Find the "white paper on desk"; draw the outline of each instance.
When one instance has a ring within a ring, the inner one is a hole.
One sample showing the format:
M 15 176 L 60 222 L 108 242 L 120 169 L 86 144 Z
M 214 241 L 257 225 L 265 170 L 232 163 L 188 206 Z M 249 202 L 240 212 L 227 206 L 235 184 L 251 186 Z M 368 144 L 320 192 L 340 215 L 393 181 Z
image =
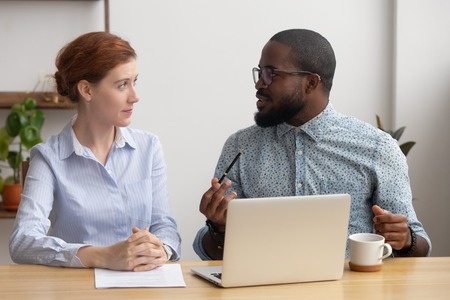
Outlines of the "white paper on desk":
M 186 287 L 182 273 L 180 264 L 167 264 L 150 271 L 139 272 L 127 271 L 117 271 L 95 268 L 95 287 L 98 288 L 132 287 Z

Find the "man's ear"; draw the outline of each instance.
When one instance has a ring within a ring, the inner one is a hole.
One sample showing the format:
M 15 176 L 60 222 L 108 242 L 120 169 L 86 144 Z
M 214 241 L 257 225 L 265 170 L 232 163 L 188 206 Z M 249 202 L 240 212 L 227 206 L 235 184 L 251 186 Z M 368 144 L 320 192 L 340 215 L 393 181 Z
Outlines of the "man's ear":
M 91 101 L 92 95 L 92 89 L 91 85 L 88 81 L 84 80 L 80 80 L 77 85 L 78 93 L 79 91 L 80 96 L 88 102 Z
M 312 74 L 308 76 L 308 79 L 306 87 L 306 92 L 311 92 L 318 87 L 319 84 L 321 80 L 319 76 L 315 74 Z

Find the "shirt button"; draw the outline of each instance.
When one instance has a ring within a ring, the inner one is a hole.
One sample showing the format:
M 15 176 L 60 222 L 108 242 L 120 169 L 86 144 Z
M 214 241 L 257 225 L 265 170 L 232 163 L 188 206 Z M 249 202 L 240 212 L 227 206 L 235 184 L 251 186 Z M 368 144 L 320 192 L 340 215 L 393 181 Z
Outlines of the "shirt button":
M 109 169 L 107 169 L 107 172 L 110 174 L 113 172 Z
M 302 150 L 298 150 L 298 152 L 297 152 L 300 157 L 303 153 Z
M 297 186 L 297 188 L 302 188 L 302 183 L 298 183 Z

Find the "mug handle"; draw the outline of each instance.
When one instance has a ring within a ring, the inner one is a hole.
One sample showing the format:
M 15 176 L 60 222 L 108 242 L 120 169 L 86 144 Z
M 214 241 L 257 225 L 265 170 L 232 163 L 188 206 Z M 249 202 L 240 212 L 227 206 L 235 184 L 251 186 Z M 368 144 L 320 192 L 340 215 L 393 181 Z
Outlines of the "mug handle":
M 383 250 L 384 255 L 380 258 L 382 259 L 385 259 L 386 258 L 392 254 L 392 248 L 390 244 L 386 243 L 382 245 L 384 249 Z

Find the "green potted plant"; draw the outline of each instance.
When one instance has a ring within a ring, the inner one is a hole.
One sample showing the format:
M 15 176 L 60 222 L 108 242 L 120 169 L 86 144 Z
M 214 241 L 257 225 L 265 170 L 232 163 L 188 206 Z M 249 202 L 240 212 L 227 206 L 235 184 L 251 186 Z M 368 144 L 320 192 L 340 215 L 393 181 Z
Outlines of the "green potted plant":
M 380 116 L 376 114 L 376 117 L 377 127 L 382 130 L 388 133 L 395 139 L 399 142 L 400 139 L 403 134 L 406 127 L 404 126 L 396 130 L 387 130 L 383 127 Z M 415 141 L 409 141 L 398 145 L 405 156 L 408 154 L 411 149 L 416 143 Z
M 5 126 L 0 129 L 0 190 L 3 200 L 3 204 L 6 209 L 11 208 L 11 210 L 17 209 L 18 202 L 13 204 L 8 197 L 11 193 L 12 188 L 17 191 L 13 193 L 19 193 L 18 197 L 20 201 L 20 194 L 22 189 L 21 182 L 21 166 L 23 161 L 28 158 L 26 155 L 32 147 L 42 141 L 41 134 L 41 130 L 45 120 L 43 112 L 36 107 L 36 100 L 32 98 L 27 98 L 21 103 L 17 103 L 12 106 L 10 112 L 6 118 Z M 1 173 L 7 169 L 12 170 L 12 174 L 4 178 Z

